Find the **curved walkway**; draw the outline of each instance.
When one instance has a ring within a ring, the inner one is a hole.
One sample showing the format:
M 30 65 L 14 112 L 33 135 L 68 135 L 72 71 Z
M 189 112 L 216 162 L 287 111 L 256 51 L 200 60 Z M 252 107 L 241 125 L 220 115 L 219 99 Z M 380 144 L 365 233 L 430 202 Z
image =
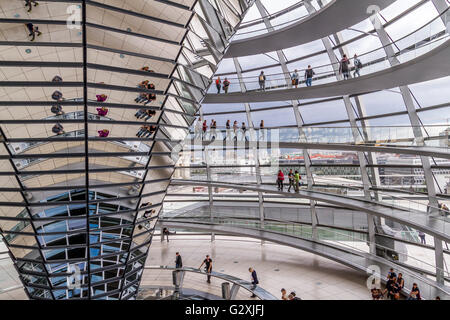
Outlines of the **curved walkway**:
M 160 219 L 160 224 L 166 227 L 204 231 L 249 237 L 263 240 L 300 249 L 324 257 L 360 271 L 365 272 L 372 270 L 371 266 L 376 266 L 380 267 L 380 279 L 385 282 L 385 276 L 392 266 L 392 262 L 382 258 L 349 249 L 342 248 L 329 243 L 304 239 L 276 232 L 259 229 L 252 229 L 243 227 L 206 223 L 169 220 Z M 405 294 L 408 294 L 413 282 L 417 282 L 424 299 L 433 299 L 438 295 L 444 299 L 450 296 L 450 287 L 440 285 L 433 281 L 414 275 L 414 277 L 408 269 L 402 267 L 396 266 L 396 270 L 403 273 L 405 280 Z
M 368 11 L 374 3 L 381 10 L 392 4 L 396 0 L 378 0 L 374 2 L 373 0 L 333 0 L 327 5 L 308 17 L 286 27 L 259 36 L 233 41 L 225 55 L 226 58 L 245 56 L 275 51 L 292 47 L 320 39 L 327 36 L 356 24 L 368 18 L 374 12 Z
M 450 221 L 431 216 L 419 211 L 415 211 L 407 208 L 403 210 L 399 208 L 374 202 L 351 198 L 335 194 L 330 194 L 321 192 L 305 190 L 301 190 L 297 193 L 291 193 L 279 191 L 267 187 L 263 188 L 256 186 L 234 184 L 230 183 L 201 181 L 187 180 L 179 180 L 173 179 L 171 185 L 196 186 L 207 186 L 223 188 L 229 188 L 239 190 L 246 190 L 264 193 L 280 194 L 288 198 L 299 198 L 323 202 L 367 213 L 376 216 L 385 218 L 411 227 L 415 229 L 420 230 L 428 234 L 447 242 L 450 242 Z
M 210 272 L 210 274 L 213 278 L 217 278 L 226 282 L 229 282 L 233 284 L 246 290 L 255 295 L 261 300 L 278 300 L 277 298 L 267 291 L 262 288 L 258 286 L 254 289 L 251 282 L 226 274 L 214 271 Z M 200 269 L 190 267 L 176 268 L 168 266 L 154 266 L 146 265 L 143 270 L 165 270 L 176 271 L 184 273 L 189 272 L 199 274 L 206 275 L 208 274 Z M 179 286 L 182 287 L 182 282 Z
M 201 144 L 199 140 L 187 140 L 187 147 L 198 145 L 202 145 L 206 147 L 214 147 L 217 151 L 221 146 L 223 149 L 236 147 L 246 149 L 254 148 L 265 149 L 269 149 L 273 147 L 291 149 L 308 149 L 331 150 L 351 151 L 372 152 L 398 154 L 417 155 L 435 157 L 446 159 L 450 159 L 450 152 L 449 148 L 410 146 L 390 146 L 363 144 L 354 144 L 350 141 L 348 144 L 332 143 L 295 142 L 269 141 L 260 140 L 258 141 L 246 141 L 232 142 L 230 147 L 230 141 L 224 141 L 221 139 L 216 140 L 204 140 Z M 187 150 L 186 145 L 183 150 Z
M 356 78 L 334 82 L 327 84 L 295 89 L 287 89 L 261 92 L 259 91 L 242 93 L 214 94 L 208 94 L 203 101 L 203 103 L 248 103 L 276 101 L 288 101 L 292 100 L 321 98 L 360 94 L 377 91 L 390 89 L 401 86 L 428 81 L 448 76 L 450 75 L 450 40 L 448 40 L 429 52 L 409 61 L 387 69 Z

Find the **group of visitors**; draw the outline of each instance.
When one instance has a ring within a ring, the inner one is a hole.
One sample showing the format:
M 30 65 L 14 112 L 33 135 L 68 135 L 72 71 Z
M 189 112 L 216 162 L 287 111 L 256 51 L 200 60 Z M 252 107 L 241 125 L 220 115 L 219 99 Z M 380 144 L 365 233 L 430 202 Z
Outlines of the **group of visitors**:
M 398 273 L 398 276 L 392 267 L 389 271 L 386 280 L 387 280 L 385 289 L 377 288 L 375 287 L 371 289 L 372 299 L 375 300 L 380 300 L 384 298 L 392 300 L 400 300 L 401 292 L 404 288 L 405 282 L 402 273 Z M 412 287 L 408 296 L 406 300 L 421 300 L 420 290 L 417 283 L 413 283 Z
M 144 119 L 144 121 L 147 121 L 157 114 L 155 110 L 148 110 L 140 109 L 136 112 L 135 117 L 138 119 Z
M 350 66 L 351 62 L 345 53 L 342 58 L 339 62 L 339 74 L 342 75 L 344 80 L 349 79 L 351 70 Z M 305 83 L 307 87 L 311 87 L 314 75 L 316 74 L 310 64 L 305 70 L 304 77 Z M 364 67 L 361 61 L 355 53 L 353 60 L 354 68 L 353 77 L 360 76 L 360 70 Z M 296 69 L 290 76 L 292 83 L 292 87 L 298 88 L 300 81 L 300 77 L 298 69 Z M 263 70 L 260 74 L 258 77 L 258 81 L 261 92 L 266 90 L 266 76 Z M 228 88 L 230 83 L 226 77 L 223 86 L 225 93 L 228 93 Z M 216 81 L 216 86 L 219 94 L 222 87 L 220 77 Z
M 143 125 L 137 133 L 136 136 L 140 138 L 142 137 L 145 138 L 149 138 L 152 134 L 156 132 L 156 129 L 157 127 L 153 125 Z
M 50 111 L 57 116 L 60 116 L 65 114 L 62 107 L 61 102 L 65 101 L 64 100 L 63 94 L 58 90 L 56 90 L 52 93 L 51 97 L 55 102 L 51 105 Z M 57 122 L 52 128 L 51 130 L 54 134 L 59 135 L 65 134 L 64 127 L 60 124 L 62 123 Z M 61 77 L 57 75 L 55 75 L 52 80 L 52 82 L 61 82 L 63 81 Z
M 151 102 L 156 100 L 156 94 L 152 93 L 141 92 L 135 100 L 136 103 L 144 103 L 144 105 L 146 105 Z M 143 80 L 138 86 L 138 88 L 149 90 L 155 90 L 155 85 L 149 82 L 149 80 Z
M 97 114 L 99 117 L 103 116 L 103 117 L 107 115 L 109 110 L 105 107 L 103 106 L 96 109 L 97 110 Z M 108 97 L 106 94 L 97 94 L 96 96 L 96 100 L 98 103 L 102 103 L 107 101 Z M 108 129 L 101 129 L 103 130 L 98 130 L 98 137 L 102 138 L 106 138 L 109 136 L 110 132 Z
M 136 135 L 137 137 L 141 138 L 148 138 L 156 132 L 157 127 L 153 125 L 143 125 L 139 130 Z M 144 106 L 151 102 L 156 100 L 156 94 L 152 93 L 141 92 L 135 100 L 136 103 L 144 103 Z M 135 114 L 136 119 L 144 119 L 144 121 L 147 121 L 156 115 L 156 110 L 151 110 L 139 109 Z M 138 88 L 149 90 L 155 90 L 155 85 L 148 80 L 145 80 L 138 84 Z M 140 71 L 155 72 L 148 67 L 149 66 L 144 66 Z
M 145 213 L 142 215 L 142 219 L 147 219 L 156 213 L 156 210 L 154 209 L 150 209 L 143 212 Z M 145 226 L 148 230 L 150 227 L 150 221 L 149 223 L 148 221 L 143 224 L 139 224 L 138 227 L 139 230 L 143 229 Z M 141 208 L 143 208 L 148 206 L 152 206 L 152 203 L 150 202 L 146 202 L 148 203 L 142 203 L 140 207 Z
M 291 191 L 292 186 L 295 192 L 299 192 L 300 183 L 301 179 L 301 176 L 297 170 L 294 172 L 291 168 L 288 174 L 289 184 L 288 192 L 292 192 Z M 278 191 L 283 191 L 284 187 L 284 184 L 285 176 L 282 170 L 279 170 L 277 177 L 277 185 Z
M 225 127 L 225 136 L 222 141 L 233 140 L 237 141 L 239 135 L 241 141 L 249 141 L 247 134 L 248 129 L 246 123 L 243 121 L 240 127 L 238 121 L 235 120 L 231 126 L 231 120 L 227 120 Z M 211 121 L 209 127 L 206 119 L 202 122 L 199 118 L 195 127 L 195 140 L 201 137 L 204 139 L 209 139 L 213 141 L 217 136 L 217 123 L 213 118 Z M 265 140 L 265 133 L 264 120 L 261 120 L 259 128 L 259 139 Z M 209 137 L 208 134 L 208 127 L 209 129 Z
M 295 291 L 292 291 L 288 296 L 286 289 L 282 288 L 281 291 L 281 299 L 284 300 L 301 300 L 301 298 L 297 297 Z
M 50 111 L 54 114 L 58 116 L 65 114 L 63 110 L 61 102 L 64 101 L 63 93 L 56 89 L 52 94 L 51 97 L 55 102 L 51 107 Z M 149 138 L 156 130 L 156 126 L 143 125 L 135 136 Z M 138 119 L 143 119 L 147 121 L 156 115 L 156 111 L 152 110 L 139 109 L 134 116 Z M 141 93 L 134 101 L 138 103 L 145 102 L 144 105 L 152 101 L 156 100 L 156 95 L 154 94 Z M 58 135 L 65 134 L 64 128 L 60 123 L 56 123 L 52 128 L 52 132 Z M 149 90 L 154 90 L 155 86 L 147 80 L 143 80 L 137 87 Z M 96 108 L 97 114 L 100 117 L 105 117 L 109 111 L 105 106 Z M 106 102 L 108 98 L 107 94 L 96 94 L 96 102 L 101 103 Z M 98 137 L 105 138 L 109 136 L 110 132 L 108 129 L 103 129 L 98 131 Z M 63 80 L 60 76 L 56 75 L 52 80 L 54 82 L 62 82 Z M 153 70 L 150 70 L 148 66 L 145 66 L 139 70 L 143 71 L 154 72 Z
M 222 87 L 224 91 L 226 93 L 227 93 L 230 85 L 230 81 L 226 78 L 225 79 L 222 83 L 222 81 L 220 77 L 218 77 L 215 82 L 216 83 L 216 87 L 218 92 L 216 93 L 220 94 L 221 92 Z

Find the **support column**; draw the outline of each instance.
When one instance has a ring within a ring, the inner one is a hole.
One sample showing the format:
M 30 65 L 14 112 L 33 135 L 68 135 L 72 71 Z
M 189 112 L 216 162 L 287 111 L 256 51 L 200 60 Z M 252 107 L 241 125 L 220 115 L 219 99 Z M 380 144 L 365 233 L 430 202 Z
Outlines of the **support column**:
M 370 190 L 371 184 L 367 170 L 367 162 L 363 152 L 357 152 L 360 165 L 361 178 L 363 184 L 364 196 L 366 200 L 371 201 L 371 196 Z M 355 114 L 353 111 L 353 107 L 349 96 L 347 94 L 343 99 L 350 124 L 352 128 L 352 134 L 355 143 L 358 143 L 361 138 L 364 139 L 361 135 L 358 129 Z M 331 63 L 332 63 L 334 72 L 338 81 L 343 80 L 342 76 L 339 73 L 339 62 L 333 50 L 333 47 L 328 37 L 321 39 L 326 50 Z M 375 225 L 373 220 L 374 216 L 367 214 L 368 226 L 369 239 L 370 247 L 370 251 L 372 254 L 376 254 L 375 234 Z M 308 0 L 305 3 L 305 7 L 310 14 L 316 13 L 316 10 Z M 324 4 L 319 0 L 318 2 L 321 7 Z M 343 55 L 344 47 L 339 49 Z M 338 35 L 334 36 L 338 38 Z
M 204 150 L 205 157 L 206 169 L 207 177 L 207 181 L 212 181 L 212 177 L 210 163 L 211 162 L 210 155 L 210 151 L 206 146 Z M 214 223 L 213 207 L 214 205 L 213 195 L 213 191 L 212 186 L 209 185 L 208 188 L 209 205 L 210 221 L 212 223 Z M 211 234 L 211 242 L 215 241 L 215 234 L 213 231 Z
M 408 114 L 417 146 L 424 146 L 424 140 L 421 123 L 416 111 L 412 96 L 408 86 L 401 86 L 400 89 Z M 431 165 L 429 157 L 421 156 L 422 167 L 424 172 L 424 176 L 428 194 L 428 203 L 429 207 L 428 214 L 435 216 L 439 214 L 438 205 L 438 201 L 436 197 L 436 191 L 434 179 L 431 169 Z M 389 59 L 390 65 L 395 66 L 400 64 L 400 61 L 396 57 L 395 52 L 388 34 L 384 28 L 378 16 L 373 16 L 371 20 L 385 50 L 386 55 Z M 443 258 L 442 241 L 436 238 L 435 239 L 435 257 L 437 281 L 439 283 L 444 284 L 443 269 L 444 269 Z
M 291 101 L 297 125 L 299 132 L 299 140 L 306 141 L 306 136 L 303 130 L 303 126 L 304 124 L 303 119 L 299 110 L 299 102 L 295 100 Z M 314 181 L 311 169 L 311 160 L 307 149 L 302 149 L 303 153 L 305 168 L 307 176 L 307 180 L 308 190 L 311 190 L 314 184 Z M 312 238 L 316 241 L 318 238 L 317 227 L 318 223 L 318 219 L 316 211 L 316 201 L 310 200 L 311 223 L 312 225 Z M 284 54 L 281 50 L 277 50 L 277 55 L 284 74 L 287 86 L 291 88 L 292 84 L 290 77 L 290 73 L 287 67 L 287 60 Z M 262 17 L 266 17 L 270 14 L 268 12 L 260 1 L 261 0 L 256 0 L 255 3 Z M 264 18 L 265 25 L 269 32 L 274 31 L 274 29 L 269 19 L 268 18 Z M 305 2 L 305 6 L 307 6 L 306 1 Z
M 261 187 L 262 183 L 260 164 L 259 158 L 259 154 L 258 150 L 253 142 L 257 140 L 256 138 L 254 124 L 252 120 L 251 113 L 250 104 L 245 102 L 245 108 L 250 135 L 250 141 L 249 150 L 251 146 L 255 162 L 255 166 L 256 182 L 258 187 Z M 260 226 L 263 230 L 265 221 L 264 202 L 263 192 L 258 192 L 258 204 L 259 210 Z M 242 69 L 239 62 L 237 58 L 233 58 L 233 60 L 237 74 L 240 83 L 241 91 L 243 93 L 247 92 L 246 86 L 243 80 L 242 75 Z M 261 244 L 264 244 L 264 240 L 261 240 Z

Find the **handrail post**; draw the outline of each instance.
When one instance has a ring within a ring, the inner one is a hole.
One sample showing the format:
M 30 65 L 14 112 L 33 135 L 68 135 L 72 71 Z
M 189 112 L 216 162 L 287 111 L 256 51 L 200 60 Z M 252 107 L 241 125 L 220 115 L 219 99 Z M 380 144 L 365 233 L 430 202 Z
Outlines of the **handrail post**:
M 221 286 L 222 286 L 222 298 L 225 300 L 231 300 L 231 299 L 230 282 L 223 282 Z
M 184 279 L 185 273 L 185 271 L 184 271 L 177 270 L 172 272 L 173 283 L 175 287 L 175 291 L 179 291 L 182 287 Z
M 240 286 L 236 284 L 233 284 L 233 285 L 230 292 L 230 299 L 228 300 L 235 300 L 238 292 L 240 288 Z

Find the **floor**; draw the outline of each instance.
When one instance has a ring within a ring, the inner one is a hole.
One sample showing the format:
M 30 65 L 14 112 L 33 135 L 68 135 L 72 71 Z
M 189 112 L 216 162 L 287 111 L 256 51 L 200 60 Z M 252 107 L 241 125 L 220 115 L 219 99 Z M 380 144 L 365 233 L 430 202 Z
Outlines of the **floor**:
M 201 235 L 180 235 L 171 237 L 170 242 L 159 242 L 160 238 L 155 236 L 147 262 L 147 266 L 174 266 L 175 252 L 179 251 L 182 256 L 184 266 L 198 268 L 207 253 L 212 257 L 214 271 L 220 272 L 246 280 L 250 280 L 249 266 L 253 267 L 257 272 L 261 287 L 276 297 L 280 297 L 280 289 L 284 287 L 289 292 L 293 291 L 304 300 L 361 300 L 370 299 L 370 293 L 366 287 L 366 275 L 322 257 L 296 249 L 269 243 L 262 244 L 257 240 L 245 238 L 217 236 L 215 242 L 211 244 L 209 236 Z M 203 275 L 190 274 L 186 276 L 184 284 L 186 288 L 191 288 L 221 296 L 221 280 L 212 278 L 212 284 L 207 284 Z M 172 279 L 171 270 L 145 270 L 141 285 L 164 285 L 171 286 Z M 4 259 L 0 266 L 3 276 L 2 289 L 11 288 L 18 284 L 14 268 L 8 259 Z M 0 292 L 0 300 L 18 300 L 27 299 L 24 290 L 20 288 L 5 292 Z M 244 290 L 240 290 L 237 299 L 249 299 L 249 294 Z
M 174 266 L 175 252 L 179 251 L 183 259 L 183 266 L 198 268 L 207 253 L 213 258 L 213 267 L 215 271 L 234 276 L 246 280 L 250 279 L 249 267 L 254 267 L 259 277 L 260 286 L 275 296 L 280 298 L 280 289 L 284 287 L 289 292 L 293 291 L 304 300 L 361 300 L 370 299 L 370 293 L 366 286 L 366 275 L 322 257 L 296 249 L 269 243 L 262 245 L 259 241 L 247 238 L 227 237 L 223 236 L 217 237 L 214 243 L 209 242 L 210 236 L 191 236 L 181 235 L 179 236 L 172 236 L 169 243 L 165 242 L 161 243 L 159 237 L 155 237 L 150 252 L 147 262 L 147 266 L 163 265 Z M 222 281 L 213 279 L 209 286 L 204 279 L 198 279 L 197 283 L 190 282 L 189 285 L 196 285 L 195 289 L 199 290 L 214 286 L 210 291 L 217 291 Z M 145 270 L 141 285 L 149 285 L 156 284 L 157 278 L 162 279 L 161 274 L 157 274 L 154 270 Z M 171 280 L 166 274 L 165 278 Z

